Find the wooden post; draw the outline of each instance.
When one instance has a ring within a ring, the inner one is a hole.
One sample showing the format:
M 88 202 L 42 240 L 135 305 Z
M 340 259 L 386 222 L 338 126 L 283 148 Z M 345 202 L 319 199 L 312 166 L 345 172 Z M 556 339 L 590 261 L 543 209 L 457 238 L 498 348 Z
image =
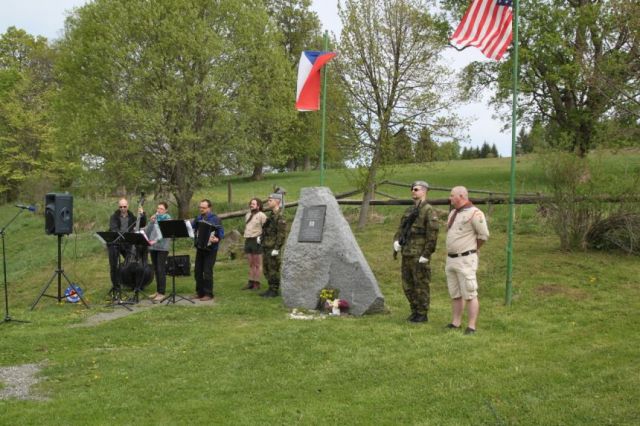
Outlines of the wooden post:
M 228 202 L 229 207 L 230 206 L 232 202 L 232 185 L 230 181 L 228 181 L 227 184 Z

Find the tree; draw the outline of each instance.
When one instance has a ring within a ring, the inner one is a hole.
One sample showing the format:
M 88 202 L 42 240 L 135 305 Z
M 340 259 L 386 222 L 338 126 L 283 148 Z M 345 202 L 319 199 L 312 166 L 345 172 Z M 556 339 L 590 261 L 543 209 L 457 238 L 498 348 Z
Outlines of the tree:
M 0 193 L 6 201 L 17 199 L 19 187 L 29 175 L 44 171 L 52 150 L 50 117 L 49 113 L 50 95 L 54 88 L 53 70 L 54 51 L 48 46 L 46 38 L 32 36 L 14 27 L 10 27 L 0 38 Z
M 385 154 L 386 160 L 389 164 L 404 164 L 413 162 L 414 157 L 411 138 L 409 136 L 405 128 L 401 128 L 390 140 L 389 148 L 389 152 L 386 156 Z
M 638 102 L 638 76 L 640 72 L 640 37 L 639 22 L 640 10 L 637 0 L 532 0 L 521 10 L 522 16 L 520 28 L 520 82 L 521 102 L 519 112 L 529 124 L 535 117 L 543 120 L 550 134 L 549 143 L 584 156 L 591 148 L 607 139 L 607 135 L 598 132 L 603 121 Z M 497 88 L 492 102 L 499 107 L 511 99 L 512 55 L 505 62 L 475 63 L 466 68 L 467 89 L 471 91 L 490 86 Z M 448 5 L 458 9 L 467 0 L 449 0 Z
M 192 0 L 161 1 L 157 0 L 97 0 L 78 9 L 67 21 L 58 75 L 64 83 L 58 104 L 58 120 L 74 143 L 80 157 L 99 160 L 94 162 L 112 186 L 134 187 L 149 184 L 175 195 L 180 217 L 188 216 L 193 193 L 205 182 L 210 183 L 232 166 L 246 164 L 247 158 L 241 152 L 252 149 L 254 137 L 272 147 L 280 135 L 281 110 L 270 110 L 274 103 L 283 101 L 274 92 L 287 92 L 282 87 L 281 61 L 277 56 L 273 62 L 259 59 L 260 49 L 266 49 L 266 55 L 277 55 L 279 51 L 271 48 L 273 33 L 262 1 L 223 0 L 215 2 Z M 267 88 L 265 97 L 252 106 L 247 102 L 256 96 L 260 86 Z M 264 133 L 259 134 L 257 124 L 250 122 L 265 113 L 260 125 Z
M 311 0 L 266 0 L 269 13 L 282 34 L 281 43 L 285 51 L 293 73 L 296 74 L 301 52 L 305 50 L 322 50 L 323 46 L 320 22 L 316 13 L 310 9 Z M 325 146 L 325 155 L 328 164 L 343 164 L 353 150 L 350 134 L 350 120 L 346 119 L 348 111 L 343 88 L 330 63 L 323 72 L 328 73 L 327 86 L 327 111 Z M 314 166 L 319 164 L 319 147 L 321 120 L 320 114 L 312 112 L 297 112 L 289 133 L 287 144 L 288 159 L 285 166 L 290 170 L 302 169 L 309 170 Z M 293 97 L 289 104 L 293 105 Z
M 343 26 L 336 68 L 344 83 L 352 110 L 351 114 L 359 144 L 360 159 L 366 166 L 368 170 L 364 185 L 364 195 L 357 228 L 363 228 L 367 220 L 369 202 L 373 196 L 378 167 L 384 163 L 383 152 L 393 134 L 403 127 L 410 133 L 419 128 L 427 127 L 434 133 L 450 135 L 454 133 L 453 120 L 443 115 L 453 99 L 442 95 L 448 93 L 450 72 L 438 62 L 440 53 L 446 44 L 446 26 L 436 17 L 429 14 L 426 2 L 419 0 L 346 0 L 343 6 L 339 3 L 339 13 Z
M 436 153 L 438 147 L 436 143 L 431 139 L 431 133 L 428 128 L 421 128 L 416 145 L 415 154 L 415 162 L 431 162 L 435 161 Z

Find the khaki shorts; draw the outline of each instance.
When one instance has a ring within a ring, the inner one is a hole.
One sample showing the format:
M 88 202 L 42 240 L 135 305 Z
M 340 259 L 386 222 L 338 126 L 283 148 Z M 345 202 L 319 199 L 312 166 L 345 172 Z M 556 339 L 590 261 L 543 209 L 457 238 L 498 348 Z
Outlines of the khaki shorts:
M 247 254 L 262 254 L 262 249 L 261 245 L 257 243 L 257 237 L 255 238 L 245 238 L 244 251 Z
M 478 288 L 476 273 L 478 265 L 478 257 L 476 253 L 454 258 L 447 257 L 445 269 L 449 294 L 452 299 L 462 298 L 465 300 L 470 300 L 476 298 L 478 294 L 477 292 Z

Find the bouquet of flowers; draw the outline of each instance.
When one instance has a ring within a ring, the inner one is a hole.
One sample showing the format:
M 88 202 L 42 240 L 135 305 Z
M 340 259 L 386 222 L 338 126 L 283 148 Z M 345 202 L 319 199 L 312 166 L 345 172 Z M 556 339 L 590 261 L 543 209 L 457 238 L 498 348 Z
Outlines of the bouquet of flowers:
M 338 298 L 339 293 L 338 289 L 329 288 L 325 288 L 320 291 L 319 297 L 319 306 L 320 310 L 324 310 L 328 312 L 333 315 L 339 315 L 349 309 L 349 304 L 346 300 Z

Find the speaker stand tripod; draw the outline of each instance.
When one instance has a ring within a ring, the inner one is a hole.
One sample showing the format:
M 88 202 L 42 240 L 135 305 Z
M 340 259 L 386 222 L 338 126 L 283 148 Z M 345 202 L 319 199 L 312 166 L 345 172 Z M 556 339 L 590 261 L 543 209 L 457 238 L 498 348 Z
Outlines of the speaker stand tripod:
M 77 294 L 85 307 L 89 308 L 89 307 L 77 288 L 66 275 L 62 267 L 62 256 L 61 247 L 62 235 L 58 234 L 58 240 L 57 245 L 58 251 L 57 264 L 57 268 L 53 273 L 51 277 L 42 289 L 39 295 L 33 303 L 31 307 L 32 311 L 43 296 L 47 297 L 54 298 L 60 303 L 65 297 L 62 293 L 62 277 L 66 280 L 69 285 Z M 45 293 L 50 285 L 56 277 L 58 283 L 57 292 L 57 296 L 45 294 Z
M 5 231 L 8 226 L 21 214 L 23 210 L 19 210 L 17 214 L 1 229 L 0 228 L 0 233 L 2 241 L 2 258 L 3 262 L 4 284 L 5 306 L 5 315 L 2 323 L 12 322 L 23 323 L 27 323 L 30 321 L 26 321 L 14 319 L 10 316 L 9 311 L 8 291 L 7 278 L 6 253 L 5 255 Z

